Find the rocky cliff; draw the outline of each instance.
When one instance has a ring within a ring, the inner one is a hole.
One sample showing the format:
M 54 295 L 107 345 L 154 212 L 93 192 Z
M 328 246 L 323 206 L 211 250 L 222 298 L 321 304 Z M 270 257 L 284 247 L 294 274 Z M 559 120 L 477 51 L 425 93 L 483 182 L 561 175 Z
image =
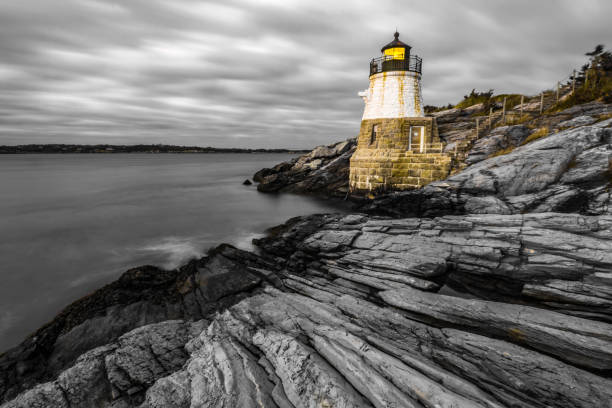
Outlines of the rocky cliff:
M 612 120 L 582 114 L 591 118 L 562 118 L 538 139 L 524 143 L 535 130 L 492 129 L 489 141 L 472 144 L 472 164 L 446 180 L 415 191 L 386 195 L 363 205 L 360 212 L 348 215 L 316 215 L 292 219 L 255 242 L 259 251 L 255 254 L 224 245 L 172 272 L 146 266 L 128 271 L 120 279 L 72 305 L 18 347 L 0 356 L 0 391 L 2 408 L 31 407 L 448 407 L 612 407 L 612 215 L 611 198 Z M 343 180 L 335 170 L 346 168 L 352 147 L 350 140 L 260 173 L 260 188 L 281 191 L 341 192 Z
M 524 115 L 521 124 L 505 124 L 500 111 L 493 113 L 491 123 L 485 113 L 485 106 L 481 104 L 462 109 L 455 108 L 433 113 L 437 121 L 441 139 L 446 143 L 445 151 L 452 152 L 457 150 L 451 174 L 464 170 L 467 166 L 475 164 L 496 155 L 507 153 L 529 141 L 536 135 L 545 136 L 590 125 L 600 126 L 601 118 L 609 118 L 612 113 L 612 105 L 599 102 L 590 102 L 557 112 L 538 114 L 539 103 L 525 104 L 525 109 L 531 110 L 531 116 Z M 332 197 L 351 198 L 358 203 L 363 198 L 356 194 L 347 194 L 348 188 L 349 160 L 356 148 L 356 138 L 327 146 L 319 146 L 309 153 L 287 162 L 283 162 L 272 168 L 262 169 L 253 176 L 254 181 L 259 182 L 258 190 L 266 193 L 285 192 Z M 475 121 L 478 117 L 480 121 L 480 131 L 476 134 Z M 518 115 L 518 109 L 507 111 L 507 116 Z M 565 146 L 558 146 L 562 151 Z
M 612 173 L 612 118 L 586 126 L 577 126 L 551 134 L 516 148 L 508 153 L 479 161 L 441 182 L 434 182 L 422 189 L 390 194 L 379 198 L 363 207 L 363 211 L 400 216 L 410 215 L 423 216 L 469 213 L 510 214 L 551 211 L 574 212 L 585 214 L 609 214 L 612 210 L 610 188 Z
M 328 146 L 319 146 L 311 152 L 290 161 L 281 163 L 272 168 L 266 168 L 259 171 L 253 176 L 253 180 L 259 183 L 257 187 L 258 191 L 270 193 L 275 192 L 285 192 L 305 194 L 312 194 L 329 197 L 346 197 L 348 190 L 349 168 L 350 164 L 349 160 L 356 148 L 356 139 L 351 139 Z
M 84 406 L 143 407 L 303 407 L 609 407 L 612 400 L 612 290 L 612 216 L 587 216 L 553 213 L 521 215 L 477 215 L 393 219 L 359 215 L 322 215 L 293 219 L 260 242 L 260 257 L 225 246 L 200 262 L 195 273 L 172 284 L 183 318 L 145 325 L 80 355 L 46 381 L 25 391 L 2 407 L 59 407 Z M 248 284 L 232 289 L 242 297 L 219 309 L 219 280 L 205 278 L 212 273 L 233 279 L 243 277 Z M 58 342 L 74 334 L 88 319 L 59 336 Z

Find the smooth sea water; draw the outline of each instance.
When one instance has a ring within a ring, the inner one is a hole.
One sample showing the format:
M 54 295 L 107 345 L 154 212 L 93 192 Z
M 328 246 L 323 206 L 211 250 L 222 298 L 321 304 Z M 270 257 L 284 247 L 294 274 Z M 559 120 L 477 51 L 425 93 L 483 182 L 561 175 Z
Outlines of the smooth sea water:
M 1 155 L 0 163 L 0 352 L 15 345 L 27 335 L 55 316 L 64 306 L 99 287 L 114 280 L 127 269 L 146 263 L 172 269 L 224 241 L 249 250 L 252 238 L 262 235 L 265 229 L 283 222 L 293 216 L 324 212 L 337 212 L 343 210 L 333 203 L 291 194 L 274 195 L 258 193 L 254 185 L 245 187 L 242 182 L 256 171 L 288 159 L 290 154 L 54 154 L 50 155 Z

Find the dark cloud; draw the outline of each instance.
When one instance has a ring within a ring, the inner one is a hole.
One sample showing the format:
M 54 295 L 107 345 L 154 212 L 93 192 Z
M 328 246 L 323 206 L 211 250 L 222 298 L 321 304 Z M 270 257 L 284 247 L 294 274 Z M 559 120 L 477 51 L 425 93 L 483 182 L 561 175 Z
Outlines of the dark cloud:
M 425 104 L 455 103 L 472 88 L 532 94 L 549 87 L 585 62 L 584 52 L 612 38 L 612 3 L 606 0 L 583 2 L 555 0 L 498 2 L 486 1 L 362 1 L 308 2 L 293 0 L 231 0 L 227 1 L 163 0 L 9 0 L 0 3 L 0 143 L 162 143 L 257 147 L 308 147 L 356 135 L 364 105 L 355 93 L 367 87 L 368 62 L 390 38 L 395 28 L 424 60 L 423 88 Z

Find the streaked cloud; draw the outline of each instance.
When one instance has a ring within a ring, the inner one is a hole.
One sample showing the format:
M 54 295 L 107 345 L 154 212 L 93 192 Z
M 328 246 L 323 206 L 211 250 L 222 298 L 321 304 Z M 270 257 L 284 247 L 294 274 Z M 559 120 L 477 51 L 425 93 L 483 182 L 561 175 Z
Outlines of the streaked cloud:
M 367 87 L 368 62 L 391 37 L 397 26 L 403 39 L 424 59 L 424 99 L 427 104 L 455 103 L 472 88 L 531 94 L 550 86 L 584 63 L 587 50 L 612 38 L 612 2 L 601 0 L 579 3 L 567 0 L 515 1 L 511 2 L 438 0 L 429 2 L 363 1 L 308 2 L 292 0 L 252 0 L 206 1 L 184 0 L 7 0 L 0 3 L 0 144 L 44 143 L 160 143 L 256 147 L 311 147 L 356 135 L 363 107 L 356 93 Z

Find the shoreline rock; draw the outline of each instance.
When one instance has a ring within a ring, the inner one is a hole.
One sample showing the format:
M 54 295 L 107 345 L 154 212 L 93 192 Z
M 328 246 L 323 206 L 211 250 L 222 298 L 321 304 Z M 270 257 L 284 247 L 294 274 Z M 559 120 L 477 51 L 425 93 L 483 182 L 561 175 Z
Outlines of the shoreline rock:
M 281 163 L 272 168 L 263 169 L 254 174 L 253 180 L 259 183 L 257 187 L 258 191 L 269 193 L 283 192 L 319 195 L 329 197 L 343 198 L 347 196 L 348 188 L 349 160 L 356 147 L 356 139 L 348 139 L 348 140 L 327 146 L 319 146 L 312 151 L 288 162 Z
M 483 407 L 604 407 L 612 400 L 612 293 L 609 289 L 612 282 L 612 215 L 589 216 L 555 213 L 447 216 L 428 219 L 375 217 L 364 214 L 300 216 L 275 229 L 269 236 L 255 241 L 261 252 L 257 255 L 224 245 L 213 250 L 209 256 L 171 272 L 132 270 L 121 278 L 123 284 L 95 292 L 91 298 L 119 299 L 129 287 L 128 295 L 175 306 L 179 316 L 155 322 L 141 321 L 123 333 L 80 353 L 66 354 L 62 367 L 29 379 L 27 390 L 17 384 L 3 390 L 4 408 L 43 406 L 173 407 L 253 404 L 263 400 L 275 406 L 343 405 L 369 407 L 392 401 L 402 406 Z M 71 305 L 63 315 L 64 330 L 48 348 L 51 355 L 68 352 L 62 342 L 103 323 L 94 316 L 74 317 L 72 325 L 66 323 L 79 306 Z

